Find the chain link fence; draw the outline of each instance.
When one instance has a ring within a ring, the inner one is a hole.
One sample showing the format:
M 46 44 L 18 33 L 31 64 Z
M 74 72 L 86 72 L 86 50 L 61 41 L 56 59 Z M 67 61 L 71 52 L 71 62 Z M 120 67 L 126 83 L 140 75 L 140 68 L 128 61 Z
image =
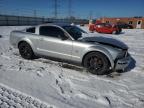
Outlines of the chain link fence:
M 40 24 L 53 22 L 64 23 L 68 23 L 83 24 L 87 24 L 88 22 L 88 20 L 78 19 L 60 19 L 48 18 L 34 17 L 17 16 L 5 15 L 0 15 L 0 26 L 16 26 L 31 25 L 36 25 Z

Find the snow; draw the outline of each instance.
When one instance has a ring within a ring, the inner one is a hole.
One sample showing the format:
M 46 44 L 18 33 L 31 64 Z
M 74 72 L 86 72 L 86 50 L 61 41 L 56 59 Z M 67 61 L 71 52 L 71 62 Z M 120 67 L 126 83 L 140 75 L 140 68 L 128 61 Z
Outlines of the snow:
M 129 47 L 129 51 L 132 57 L 132 61 L 126 72 L 121 73 L 119 72 L 113 72 L 112 74 L 108 75 L 99 76 L 91 74 L 87 72 L 82 68 L 77 66 L 70 65 L 65 63 L 57 62 L 42 58 L 33 60 L 26 60 L 22 58 L 19 54 L 18 50 L 13 48 L 9 43 L 9 37 L 10 31 L 15 30 L 23 29 L 27 26 L 16 27 L 18 26 L 4 26 L 0 28 L 0 35 L 3 35 L 0 38 L 0 108 L 5 108 L 9 106 L 14 107 L 11 105 L 18 105 L 17 108 L 21 108 L 23 104 L 28 106 L 32 105 L 34 108 L 38 108 L 40 104 L 44 104 L 46 107 L 51 108 L 97 108 L 143 108 L 144 106 L 144 45 L 144 29 L 125 29 L 121 34 L 117 35 L 107 34 L 91 33 L 91 35 L 102 36 L 110 37 L 118 39 L 126 43 Z M 14 92 L 25 97 L 31 97 L 32 101 L 36 101 L 37 105 L 30 104 L 25 100 L 19 104 L 19 98 L 15 98 Z M 81 28 L 88 31 L 88 27 L 83 27 Z M 5 88 L 5 90 L 10 92 L 6 92 L 1 88 Z

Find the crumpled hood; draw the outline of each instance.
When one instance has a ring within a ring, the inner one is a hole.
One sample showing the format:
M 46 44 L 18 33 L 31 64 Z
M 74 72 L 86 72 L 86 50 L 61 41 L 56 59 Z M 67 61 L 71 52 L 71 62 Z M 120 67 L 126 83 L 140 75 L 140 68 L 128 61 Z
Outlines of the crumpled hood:
M 109 38 L 101 36 L 97 36 L 93 37 L 84 37 L 80 39 L 81 41 L 90 42 L 97 42 L 104 45 L 108 45 L 111 46 L 125 50 L 129 49 L 128 48 L 128 46 L 121 41 L 117 40 L 113 38 Z

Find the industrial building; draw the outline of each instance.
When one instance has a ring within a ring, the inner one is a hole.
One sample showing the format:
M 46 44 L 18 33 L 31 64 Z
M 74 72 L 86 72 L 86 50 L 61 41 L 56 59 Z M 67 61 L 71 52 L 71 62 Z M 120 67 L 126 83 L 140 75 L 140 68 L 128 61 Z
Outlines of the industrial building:
M 114 23 L 114 24 L 118 22 L 126 23 L 132 25 L 134 29 L 135 28 L 140 29 L 144 29 L 144 17 L 126 17 L 114 18 L 102 17 L 104 18 L 100 18 L 99 20 L 104 23 Z

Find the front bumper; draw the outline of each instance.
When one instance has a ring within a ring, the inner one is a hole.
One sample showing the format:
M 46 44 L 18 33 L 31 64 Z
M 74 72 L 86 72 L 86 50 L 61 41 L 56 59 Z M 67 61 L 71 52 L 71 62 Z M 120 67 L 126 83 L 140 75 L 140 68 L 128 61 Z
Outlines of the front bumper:
M 127 66 L 128 68 L 128 64 L 129 65 L 131 61 L 131 57 L 129 56 L 126 57 L 121 59 L 117 59 L 115 62 L 115 68 L 113 69 L 118 70 L 124 70 Z

